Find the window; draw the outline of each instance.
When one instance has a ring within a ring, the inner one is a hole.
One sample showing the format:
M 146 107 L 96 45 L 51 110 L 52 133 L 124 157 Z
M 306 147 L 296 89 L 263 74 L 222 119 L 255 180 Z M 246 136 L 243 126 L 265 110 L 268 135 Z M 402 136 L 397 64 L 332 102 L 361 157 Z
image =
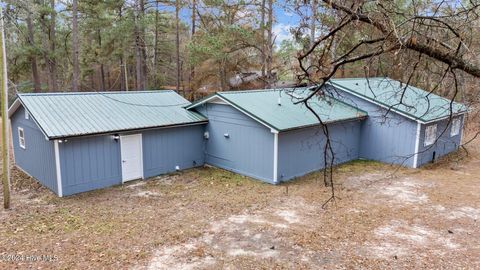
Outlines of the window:
M 26 148 L 25 143 L 24 131 L 23 128 L 19 127 L 18 128 L 19 144 L 20 147 L 24 149 Z
M 29 114 L 27 110 L 25 110 L 25 119 L 29 120 L 27 119 L 29 119 Z
M 426 146 L 430 145 L 434 143 L 436 139 L 437 127 L 436 123 L 435 125 L 431 125 L 426 127 L 425 132 L 425 136 L 424 145 Z
M 460 132 L 461 124 L 461 120 L 460 118 L 456 118 L 452 120 L 451 125 L 451 129 L 450 136 L 452 137 L 458 135 Z

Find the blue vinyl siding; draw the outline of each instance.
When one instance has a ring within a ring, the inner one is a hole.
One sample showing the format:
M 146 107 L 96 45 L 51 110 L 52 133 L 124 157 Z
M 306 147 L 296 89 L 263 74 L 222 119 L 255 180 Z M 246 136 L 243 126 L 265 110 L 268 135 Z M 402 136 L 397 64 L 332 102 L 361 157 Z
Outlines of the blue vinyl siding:
M 205 129 L 205 125 L 196 125 L 192 126 L 146 131 L 142 133 L 144 172 L 144 177 L 150 177 L 175 171 L 176 165 L 181 169 L 191 168 L 204 165 L 204 148 L 205 144 L 203 136 Z
M 206 143 L 205 154 L 205 162 L 211 165 L 235 172 L 258 179 L 273 183 L 273 156 L 274 136 L 270 129 L 260 124 L 236 109 L 228 105 L 208 103 L 195 108 L 209 119 L 207 130 L 210 136 Z M 228 139 L 223 135 L 228 134 Z
M 63 195 L 66 196 L 78 193 L 101 188 L 110 186 L 122 183 L 120 148 L 120 142 L 107 135 L 108 136 L 98 136 L 69 139 L 65 142 L 59 144 L 59 149 L 62 179 Z
M 103 135 L 101 136 L 83 137 L 71 139 L 59 144 L 63 188 L 63 192 L 65 196 L 115 185 L 122 183 L 121 153 L 121 142 L 113 139 L 112 135 Z M 142 145 L 144 177 L 146 178 L 174 171 L 177 165 L 182 169 L 204 165 L 204 155 L 203 151 L 204 145 L 203 137 L 204 125 L 195 125 L 195 126 L 161 129 L 156 129 L 140 132 L 133 132 L 127 134 L 142 134 Z
M 461 138 L 463 131 L 463 116 L 459 116 L 462 118 L 460 127 L 461 125 L 460 133 L 454 137 L 450 136 L 451 132 L 451 126 L 448 119 L 443 120 L 429 124 L 423 125 L 421 126 L 420 139 L 418 158 L 418 166 L 431 162 L 432 162 L 433 158 L 433 154 L 435 151 L 435 159 L 457 150 L 461 143 Z M 437 138 L 436 142 L 432 145 L 426 146 L 424 145 L 425 137 L 425 131 L 426 127 L 433 124 L 437 124 Z
M 279 133 L 278 152 L 278 181 L 284 181 L 296 177 L 304 175 L 310 172 L 319 170 L 324 168 L 324 154 L 326 139 L 325 135 L 320 127 L 313 127 L 302 129 L 281 133 Z M 334 164 L 338 164 L 358 159 L 359 155 L 360 130 L 361 124 L 360 120 L 351 122 L 335 123 L 328 126 L 333 150 L 335 154 Z
M 386 163 L 397 164 L 409 167 L 413 167 L 415 148 L 417 123 L 412 120 L 393 112 L 386 113 L 386 109 L 348 93 L 339 89 L 331 92 L 334 96 L 353 106 L 360 108 L 368 113 L 368 118 L 362 122 L 360 137 L 360 152 L 359 157 L 365 159 L 374 160 Z
M 15 160 L 15 164 L 27 173 L 35 178 L 45 186 L 57 194 L 57 187 L 55 163 L 54 145 L 52 141 L 48 141 L 31 117 L 29 119 L 25 119 L 25 109 L 21 106 L 14 114 L 11 118 L 13 146 Z M 26 149 L 24 149 L 19 146 L 18 127 L 22 127 L 24 129 L 24 133 Z

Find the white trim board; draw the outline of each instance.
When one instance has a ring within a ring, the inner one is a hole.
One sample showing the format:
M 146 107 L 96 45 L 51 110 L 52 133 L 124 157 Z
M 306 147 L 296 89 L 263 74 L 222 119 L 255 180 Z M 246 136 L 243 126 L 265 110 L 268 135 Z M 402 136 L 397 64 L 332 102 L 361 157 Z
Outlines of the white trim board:
M 418 166 L 418 161 L 419 149 L 420 141 L 421 127 L 422 124 L 419 122 L 417 122 L 416 135 L 414 155 L 413 164 L 413 168 L 417 168 Z
M 18 97 L 17 97 L 11 106 L 9 107 L 8 112 L 8 117 L 10 118 L 17 110 L 20 106 L 21 105 L 22 105 Z
M 276 183 L 278 182 L 278 132 L 274 132 L 272 129 L 272 132 L 274 136 L 274 142 L 273 161 L 273 182 Z
M 465 116 L 462 116 L 461 120 L 460 133 L 460 141 L 459 146 L 461 146 L 463 142 L 464 132 L 464 128 Z
M 46 138 L 49 138 L 44 130 L 39 124 L 33 116 L 32 114 L 21 101 L 19 97 L 17 97 L 17 98 L 8 110 L 8 116 L 10 120 L 12 115 L 17 111 L 20 106 L 22 106 L 27 113 L 28 111 L 28 113 L 30 117 L 29 118 L 34 122 L 37 127 Z
M 461 112 L 459 113 L 458 113 L 450 115 L 444 117 L 431 120 L 426 122 L 422 122 L 422 124 L 426 124 L 424 125 L 430 124 L 444 120 L 449 119 L 450 117 L 454 118 L 456 117 L 460 117 L 467 113 L 468 112 Z M 463 124 L 462 125 L 463 127 Z
M 229 103 L 227 103 L 223 100 L 217 97 L 218 96 L 213 96 L 216 98 L 214 98 L 209 101 L 210 103 L 219 104 L 229 105 Z
M 54 140 L 54 148 L 55 156 L 56 172 L 57 188 L 57 192 L 59 197 L 63 197 L 62 183 L 61 170 L 60 164 L 59 145 L 59 140 Z

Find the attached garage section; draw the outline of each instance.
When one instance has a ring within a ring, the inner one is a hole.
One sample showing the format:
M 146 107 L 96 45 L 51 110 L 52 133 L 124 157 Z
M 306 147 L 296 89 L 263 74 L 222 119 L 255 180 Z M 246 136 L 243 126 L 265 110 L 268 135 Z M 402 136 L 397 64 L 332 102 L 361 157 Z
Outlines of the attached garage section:
M 205 145 L 204 132 L 207 119 L 201 115 L 183 108 L 190 103 L 173 91 L 137 91 L 131 92 L 81 93 L 61 93 L 19 94 L 9 113 L 11 118 L 13 128 L 23 130 L 13 136 L 14 142 L 15 164 L 58 195 L 65 196 L 115 185 L 131 180 L 145 178 L 188 168 L 204 165 L 204 149 Z

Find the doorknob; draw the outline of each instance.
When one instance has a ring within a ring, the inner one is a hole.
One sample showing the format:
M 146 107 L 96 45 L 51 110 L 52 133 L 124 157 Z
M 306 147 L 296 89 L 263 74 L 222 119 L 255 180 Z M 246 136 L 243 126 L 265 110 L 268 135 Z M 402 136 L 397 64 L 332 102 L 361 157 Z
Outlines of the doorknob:
M 127 160 L 122 160 L 122 163 L 125 163 L 126 161 Z

